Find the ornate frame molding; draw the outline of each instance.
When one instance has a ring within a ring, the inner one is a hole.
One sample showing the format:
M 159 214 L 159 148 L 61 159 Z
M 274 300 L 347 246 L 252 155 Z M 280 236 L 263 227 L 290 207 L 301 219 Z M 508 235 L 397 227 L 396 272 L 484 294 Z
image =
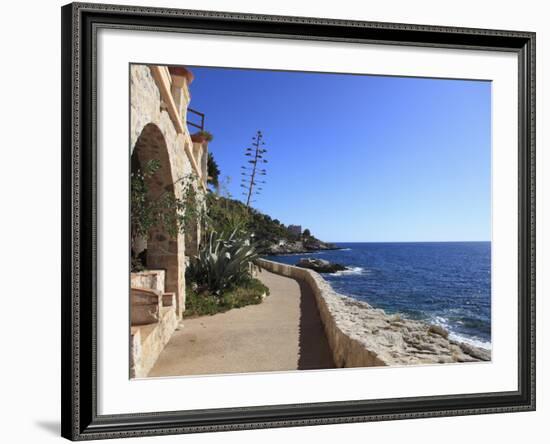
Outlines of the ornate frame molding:
M 78 3 L 62 7 L 62 387 L 62 436 L 72 440 L 80 440 L 279 427 L 525 411 L 535 408 L 535 33 L 527 32 L 310 18 Z M 98 416 L 97 411 L 96 362 L 96 140 L 96 31 L 101 27 L 137 30 L 206 33 L 274 38 L 286 38 L 501 51 L 517 52 L 519 63 L 519 136 L 518 145 L 519 167 L 519 289 L 519 390 L 514 392 L 322 403 Z

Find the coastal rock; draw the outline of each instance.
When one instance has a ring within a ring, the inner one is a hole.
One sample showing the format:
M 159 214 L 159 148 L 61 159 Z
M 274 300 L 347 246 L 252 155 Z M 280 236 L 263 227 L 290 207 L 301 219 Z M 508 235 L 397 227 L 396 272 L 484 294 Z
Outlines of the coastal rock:
M 326 243 L 323 242 L 317 239 L 311 238 L 309 238 L 302 242 L 304 246 L 307 250 L 320 250 L 334 248 L 334 245 Z
M 445 338 L 448 338 L 449 334 L 447 330 L 440 326 L 431 324 L 429 327 L 428 332 L 431 333 L 441 336 Z
M 304 242 L 300 240 L 292 242 L 280 240 L 280 242 L 269 245 L 265 250 L 264 254 L 274 255 L 307 253 L 315 251 L 332 250 L 339 249 L 336 245 L 317 240 Z
M 489 351 L 482 349 L 478 347 L 471 346 L 470 344 L 464 343 L 460 343 L 459 345 L 462 351 L 467 354 L 473 357 L 482 361 L 490 361 L 491 359 L 491 355 Z
M 346 270 L 346 267 L 340 264 L 336 263 L 332 263 L 328 261 L 320 259 L 308 258 L 303 258 L 295 265 L 299 267 L 310 269 L 316 271 L 320 273 L 334 273 L 338 271 Z
M 301 241 L 294 242 L 290 242 L 280 241 L 279 243 L 270 245 L 266 250 L 266 253 L 275 255 L 280 254 L 292 254 L 301 253 L 305 252 L 305 248 Z

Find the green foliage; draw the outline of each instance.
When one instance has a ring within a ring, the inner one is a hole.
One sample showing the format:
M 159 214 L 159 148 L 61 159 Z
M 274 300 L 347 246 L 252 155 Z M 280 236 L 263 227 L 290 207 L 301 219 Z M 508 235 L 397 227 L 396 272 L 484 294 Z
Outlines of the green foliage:
M 250 278 L 239 286 L 222 294 L 221 296 L 213 295 L 207 292 L 200 293 L 196 290 L 190 287 L 186 288 L 186 309 L 184 313 L 184 317 L 189 317 L 205 315 L 212 315 L 216 313 L 224 312 L 230 309 L 243 307 L 249 305 L 262 303 L 263 295 L 269 295 L 269 289 L 258 280 L 254 278 Z
M 303 232 L 303 237 L 311 237 L 311 233 L 309 229 L 305 229 Z
M 214 231 L 218 233 L 229 233 L 238 230 L 242 231 L 247 229 L 250 218 L 249 212 L 245 205 L 239 201 L 222 197 L 211 193 L 207 194 L 207 224 L 210 231 Z
M 197 201 L 195 190 L 196 184 L 196 178 L 193 174 L 180 179 L 173 184 L 174 188 L 180 185 L 182 198 L 177 198 L 172 191 L 166 191 L 156 197 L 152 197 L 149 192 L 148 181 L 153 178 L 160 168 L 160 162 L 154 158 L 141 169 L 137 168 L 131 174 L 131 233 L 132 255 L 132 271 L 140 271 L 143 267 L 143 263 L 137 255 L 134 247 L 139 238 L 148 237 L 150 231 L 155 228 L 165 233 L 174 239 L 179 232 L 184 232 L 186 226 L 191 219 L 200 223 L 204 212 L 202 204 Z
M 209 151 L 207 161 L 207 168 L 208 184 L 212 185 L 216 188 L 220 187 L 219 186 L 219 181 L 220 169 L 211 152 Z
M 224 292 L 250 279 L 254 260 L 258 257 L 254 244 L 240 230 L 236 229 L 228 234 L 211 231 L 207 241 L 203 243 L 196 258 L 191 261 L 187 271 L 187 278 L 198 285 L 198 287 L 206 289 L 210 292 L 219 296 Z
M 284 225 L 278 224 L 272 220 L 270 216 L 266 215 L 255 210 L 250 210 L 250 219 L 247 228 L 254 236 L 258 244 L 258 248 L 263 251 L 273 244 L 279 242 L 280 239 L 288 240 L 295 237 Z
M 223 294 L 223 305 L 229 308 L 239 308 L 248 305 L 261 303 L 264 295 L 269 295 L 269 288 L 265 286 L 262 282 L 255 278 L 251 278 L 239 286 Z
M 133 240 L 139 236 L 145 236 L 151 227 L 156 223 L 158 210 L 150 201 L 148 197 L 148 188 L 146 184 L 146 179 L 152 177 L 157 172 L 160 167 L 160 162 L 156 160 L 152 160 L 144 166 L 143 171 L 139 169 L 131 174 L 131 235 Z
M 280 240 L 294 241 L 299 240 L 297 236 L 289 231 L 286 227 L 277 220 L 254 209 L 246 207 L 245 204 L 237 200 L 214 195 L 211 192 L 207 197 L 207 225 L 213 230 L 217 232 L 229 232 L 238 229 L 248 232 L 254 238 L 258 252 L 262 253 L 266 248 Z
M 191 317 L 205 315 L 211 315 L 220 312 L 220 300 L 218 297 L 205 292 L 199 293 L 189 285 L 186 289 L 186 297 L 185 310 L 182 316 Z

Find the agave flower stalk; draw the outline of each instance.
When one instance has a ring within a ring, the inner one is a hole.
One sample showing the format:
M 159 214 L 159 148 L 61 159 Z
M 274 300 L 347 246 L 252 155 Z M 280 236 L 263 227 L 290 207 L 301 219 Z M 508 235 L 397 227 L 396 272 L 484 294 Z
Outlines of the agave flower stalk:
M 263 134 L 259 130 L 256 135 L 252 138 L 253 142 L 251 147 L 245 149 L 245 156 L 251 158 L 246 162 L 250 164 L 250 167 L 242 166 L 243 172 L 241 173 L 243 176 L 241 187 L 245 189 L 242 194 L 246 196 L 246 206 L 250 207 L 253 195 L 259 195 L 262 188 L 257 186 L 266 182 L 258 179 L 261 176 L 266 176 L 266 169 L 259 168 L 259 164 L 266 163 L 265 154 L 268 150 L 264 148 Z

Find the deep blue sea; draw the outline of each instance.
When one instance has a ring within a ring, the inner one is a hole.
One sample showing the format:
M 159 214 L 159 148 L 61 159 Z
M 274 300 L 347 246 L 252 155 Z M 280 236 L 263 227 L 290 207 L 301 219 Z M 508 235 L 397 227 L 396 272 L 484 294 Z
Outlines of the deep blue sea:
M 336 243 L 343 249 L 303 254 L 272 256 L 265 257 L 275 261 L 293 265 L 302 257 L 314 257 L 340 263 L 352 269 L 342 272 L 322 275 L 336 291 L 383 309 L 388 313 L 400 313 L 406 317 L 440 325 L 448 329 L 451 338 L 490 349 L 491 339 L 491 242 L 421 242 L 415 243 Z

